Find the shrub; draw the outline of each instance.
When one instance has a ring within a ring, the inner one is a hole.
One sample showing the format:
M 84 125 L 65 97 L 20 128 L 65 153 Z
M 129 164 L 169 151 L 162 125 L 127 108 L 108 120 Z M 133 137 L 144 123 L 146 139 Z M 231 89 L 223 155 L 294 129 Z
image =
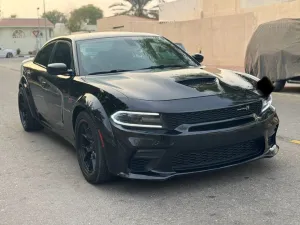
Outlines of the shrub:
M 21 51 L 19 47 L 16 52 L 17 52 L 17 55 L 20 55 Z

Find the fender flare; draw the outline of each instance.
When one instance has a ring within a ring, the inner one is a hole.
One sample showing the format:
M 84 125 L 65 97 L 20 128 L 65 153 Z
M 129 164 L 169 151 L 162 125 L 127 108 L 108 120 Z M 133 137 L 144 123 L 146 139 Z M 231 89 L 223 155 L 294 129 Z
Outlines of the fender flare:
M 23 75 L 22 74 L 19 84 L 19 89 L 21 88 L 23 89 L 23 93 L 25 97 L 27 102 L 28 102 L 30 111 L 32 115 L 35 119 L 37 119 L 39 118 L 36 111 L 34 102 L 32 96 L 31 92 L 30 91 L 29 84 L 25 76 Z
M 87 111 L 92 118 L 96 125 L 96 126 L 101 132 L 105 140 L 108 140 L 114 137 L 109 117 L 106 112 L 104 108 L 98 98 L 92 94 L 88 93 L 86 93 L 78 99 L 74 105 L 72 112 L 72 120 L 73 130 L 75 134 L 75 129 L 76 119 L 78 115 L 81 111 Z

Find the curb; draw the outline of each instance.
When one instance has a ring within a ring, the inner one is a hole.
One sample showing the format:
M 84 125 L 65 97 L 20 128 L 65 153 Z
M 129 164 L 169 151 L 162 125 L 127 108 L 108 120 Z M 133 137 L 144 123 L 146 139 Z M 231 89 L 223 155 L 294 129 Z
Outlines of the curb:
M 19 55 L 16 57 L 21 58 L 27 58 L 34 57 L 34 55 Z

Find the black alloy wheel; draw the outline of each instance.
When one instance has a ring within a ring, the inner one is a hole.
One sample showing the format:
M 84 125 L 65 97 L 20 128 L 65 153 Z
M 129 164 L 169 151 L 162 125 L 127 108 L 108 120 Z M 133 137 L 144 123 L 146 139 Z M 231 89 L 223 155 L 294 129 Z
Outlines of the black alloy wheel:
M 87 121 L 82 121 L 79 127 L 79 131 L 78 131 L 80 135 L 78 138 L 79 138 L 80 147 L 79 151 L 80 157 L 83 161 L 83 168 L 85 171 L 85 173 L 91 174 L 95 172 L 96 170 L 96 155 L 97 157 L 95 142 L 92 132 L 88 125 Z
M 21 97 L 20 95 L 19 100 L 19 111 L 21 122 L 24 128 L 28 127 L 27 126 L 28 116 L 28 111 L 25 104 L 26 104 L 22 95 Z
M 78 116 L 76 120 L 76 125 L 75 129 L 76 135 L 76 144 L 77 156 L 80 167 L 84 177 L 89 183 L 94 184 L 104 183 L 112 178 L 111 174 L 108 170 L 104 154 L 104 149 L 99 136 L 98 130 L 95 126 L 89 114 L 83 111 Z
M 29 132 L 32 131 L 37 131 L 43 129 L 43 126 L 36 120 L 34 118 L 31 113 L 27 100 L 23 93 L 24 93 L 23 88 L 20 88 L 19 91 L 18 98 L 18 102 L 19 114 L 22 125 L 25 131 Z

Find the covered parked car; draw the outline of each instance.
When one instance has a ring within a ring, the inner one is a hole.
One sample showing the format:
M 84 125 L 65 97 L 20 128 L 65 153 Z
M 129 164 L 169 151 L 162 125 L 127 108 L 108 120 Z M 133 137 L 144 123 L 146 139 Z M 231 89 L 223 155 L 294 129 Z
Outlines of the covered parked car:
M 204 56 L 198 55 L 194 58 L 163 37 L 154 34 L 118 32 L 104 32 L 102 33 L 80 34 L 56 38 L 45 44 L 34 59 L 22 63 L 18 100 L 20 117 L 24 129 L 29 132 L 48 128 L 65 138 L 76 148 L 79 165 L 86 180 L 93 184 L 107 181 L 115 175 L 135 179 L 144 179 L 163 180 L 179 175 L 215 170 L 244 163 L 263 158 L 275 157 L 279 149 L 276 143 L 276 137 L 279 121 L 276 111 L 272 104 L 271 92 L 263 92 L 256 77 L 244 73 L 199 66 Z M 97 54 L 85 54 L 87 49 L 97 49 Z
M 252 37 L 247 47 L 245 59 L 245 72 L 253 75 L 259 78 L 266 76 L 274 83 L 275 91 L 281 91 L 284 87 L 287 81 L 290 82 L 300 82 L 300 41 L 299 37 L 300 31 L 300 19 L 280 19 L 259 25 Z

